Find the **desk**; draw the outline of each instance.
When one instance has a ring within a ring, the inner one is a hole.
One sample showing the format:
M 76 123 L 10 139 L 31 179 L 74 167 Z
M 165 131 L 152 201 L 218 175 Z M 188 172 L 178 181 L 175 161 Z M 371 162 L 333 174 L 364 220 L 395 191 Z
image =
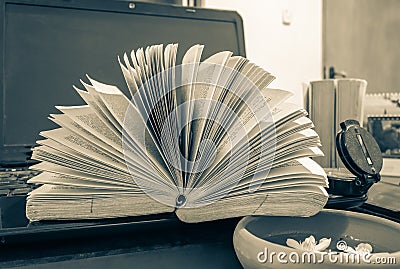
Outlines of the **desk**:
M 400 177 L 383 177 L 380 182 L 373 185 L 368 192 L 368 198 L 367 203 L 372 205 L 381 207 L 390 210 L 400 212 Z
M 177 221 L 162 222 L 156 225 L 143 226 L 135 230 L 119 227 L 113 233 L 96 231 L 92 234 L 88 233 L 83 236 L 79 235 L 74 238 L 72 233 L 68 235 L 69 240 L 60 240 L 54 239 L 49 241 L 18 245 L 4 246 L 0 247 L 0 268 L 33 268 L 46 269 L 55 268 L 59 269 L 80 268 L 130 268 L 162 268 L 204 268 L 208 269 L 221 268 L 242 268 L 235 255 L 232 243 L 233 231 L 239 219 L 224 220 L 197 224 L 188 224 Z M 374 184 L 368 193 L 369 197 L 367 203 L 353 211 L 368 213 L 388 218 L 387 214 L 400 221 L 399 203 L 400 193 L 400 186 L 392 179 L 383 178 L 381 182 Z
M 355 209 L 355 211 L 371 214 L 390 219 L 397 222 L 400 222 L 400 177 L 382 177 L 381 181 L 375 184 L 369 189 L 368 194 L 368 199 L 365 204 L 360 207 Z
M 160 225 L 133 231 L 121 231 L 105 235 L 92 235 L 60 241 L 55 240 L 44 243 L 32 243 L 28 245 L 6 246 L 0 249 L 0 268 L 6 268 L 41 268 L 45 269 L 52 268 L 62 269 L 66 268 L 108 268 L 150 268 L 200 268 L 212 269 L 217 268 L 242 268 L 234 252 L 232 241 L 233 231 L 239 219 L 231 219 L 206 223 L 194 224 L 186 224 L 179 221 Z

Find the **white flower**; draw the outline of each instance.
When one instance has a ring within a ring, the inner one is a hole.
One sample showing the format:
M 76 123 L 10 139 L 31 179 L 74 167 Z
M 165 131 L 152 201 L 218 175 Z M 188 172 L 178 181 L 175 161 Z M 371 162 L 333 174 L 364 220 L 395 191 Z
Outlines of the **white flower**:
M 328 238 L 324 238 L 320 239 L 318 245 L 313 235 L 311 235 L 311 236 L 305 239 L 304 242 L 297 242 L 296 240 L 289 238 L 286 241 L 287 246 L 297 249 L 305 251 L 316 252 L 320 252 L 326 250 L 329 246 L 331 242 L 331 238 L 327 239 Z
M 359 243 L 355 249 L 349 246 L 344 250 L 349 253 L 356 254 L 364 255 L 372 253 L 372 246 L 370 244 L 366 243 Z

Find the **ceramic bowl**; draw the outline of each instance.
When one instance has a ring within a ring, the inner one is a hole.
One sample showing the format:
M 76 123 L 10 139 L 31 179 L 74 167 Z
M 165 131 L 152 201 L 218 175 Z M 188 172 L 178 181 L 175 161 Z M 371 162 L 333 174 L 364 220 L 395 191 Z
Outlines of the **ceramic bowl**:
M 386 219 L 365 214 L 338 210 L 323 210 L 318 214 L 309 218 L 287 217 L 250 216 L 242 219 L 238 224 L 235 230 L 233 240 L 235 251 L 240 262 L 245 269 L 266 268 L 400 268 L 400 224 Z M 292 238 L 298 241 L 302 241 L 312 234 L 318 242 L 321 238 L 331 238 L 331 243 L 325 252 L 307 252 L 286 246 L 286 238 Z M 346 254 L 340 250 L 343 242 L 349 247 L 355 248 L 359 243 L 367 243 L 373 246 L 372 254 L 368 256 Z

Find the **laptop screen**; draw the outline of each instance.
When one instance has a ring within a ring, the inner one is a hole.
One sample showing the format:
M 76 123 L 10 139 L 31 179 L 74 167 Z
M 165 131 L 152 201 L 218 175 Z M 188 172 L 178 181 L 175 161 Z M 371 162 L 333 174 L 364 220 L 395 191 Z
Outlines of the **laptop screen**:
M 158 44 L 179 43 L 178 63 L 186 50 L 194 44 L 205 44 L 203 59 L 218 51 L 229 50 L 236 55 L 244 55 L 244 45 L 242 23 L 238 14 L 230 11 L 221 11 L 142 3 L 131 4 L 124 1 L 21 1 L 10 1 L 2 0 L 3 13 L 2 20 L 2 43 L 1 55 L 3 64 L 1 72 L 2 109 L 1 140 L 1 163 L 23 163 L 29 160 L 30 149 L 40 137 L 39 131 L 57 127 L 47 118 L 50 113 L 58 113 L 54 105 L 78 105 L 83 103 L 73 89 L 72 85 L 80 86 L 79 79 L 85 79 L 86 74 L 101 82 L 117 85 L 121 90 L 127 92 L 124 80 L 116 56 L 147 45 Z

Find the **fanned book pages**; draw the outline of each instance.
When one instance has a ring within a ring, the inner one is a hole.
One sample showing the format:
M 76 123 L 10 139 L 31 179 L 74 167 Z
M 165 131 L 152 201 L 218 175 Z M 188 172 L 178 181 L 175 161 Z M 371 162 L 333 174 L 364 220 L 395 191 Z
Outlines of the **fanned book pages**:
M 176 60 L 178 44 L 156 45 L 134 51 L 118 59 L 130 96 L 126 96 L 118 87 L 99 82 L 88 76 L 79 88 L 73 87 L 88 105 L 78 106 L 58 106 L 59 113 L 49 116 L 60 128 L 41 132 L 42 140 L 36 142 L 40 145 L 34 149 L 32 157 L 40 162 L 30 168 L 43 172 L 28 182 L 43 185 L 30 193 L 27 199 L 27 216 L 31 221 L 71 219 L 94 219 L 144 215 L 173 212 L 184 222 L 198 222 L 249 215 L 308 216 L 315 214 L 323 208 L 328 198 L 326 191 L 327 179 L 323 169 L 310 158 L 321 156 L 320 141 L 304 109 L 286 101 L 293 95 L 288 91 L 266 87 L 275 78 L 266 71 L 242 57 L 233 55 L 228 51 L 219 52 L 201 62 L 203 45 L 195 45 L 186 52 L 180 64 Z

